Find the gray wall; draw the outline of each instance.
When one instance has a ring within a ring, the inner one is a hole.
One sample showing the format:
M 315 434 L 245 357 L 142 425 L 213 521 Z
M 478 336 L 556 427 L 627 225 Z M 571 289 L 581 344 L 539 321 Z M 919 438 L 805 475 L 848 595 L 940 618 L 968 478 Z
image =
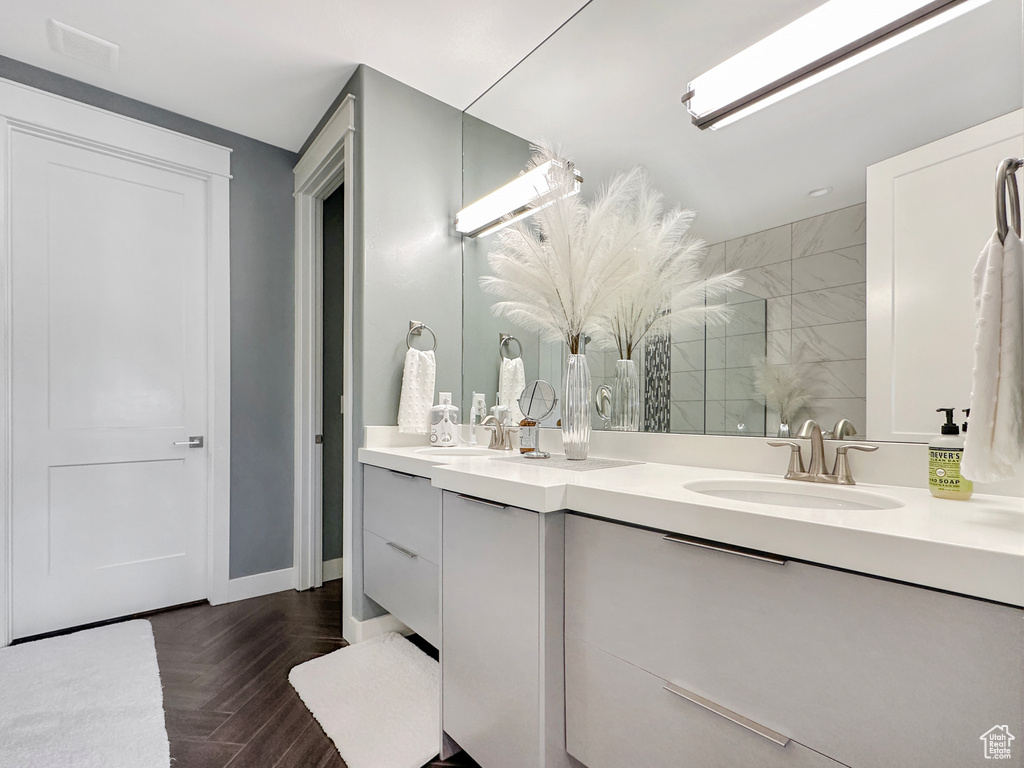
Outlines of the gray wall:
M 230 253 L 231 281 L 231 373 L 232 427 L 230 576 L 234 578 L 291 567 L 293 556 L 293 250 L 294 214 L 292 169 L 299 156 L 291 152 L 1 56 L 0 77 L 15 81 L 136 119 L 231 148 Z
M 357 445 L 361 444 L 364 425 L 396 425 L 408 320 L 427 323 L 437 335 L 437 391 L 451 391 L 457 402 L 461 395 L 462 286 L 461 243 L 453 228 L 455 214 L 461 206 L 461 112 L 372 69 L 361 65 L 306 143 L 306 147 L 335 108 L 350 93 L 357 98 L 354 181 L 354 299 L 353 346 L 354 382 L 352 423 Z M 353 615 L 362 621 L 384 611 L 362 593 L 362 470 L 355 456 L 348 458 L 353 468 Z

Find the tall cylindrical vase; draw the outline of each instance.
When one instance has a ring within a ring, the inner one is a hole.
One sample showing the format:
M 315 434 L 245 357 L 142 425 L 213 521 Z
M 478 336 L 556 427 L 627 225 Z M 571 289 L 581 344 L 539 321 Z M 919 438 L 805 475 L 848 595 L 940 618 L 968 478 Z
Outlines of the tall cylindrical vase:
M 616 362 L 613 384 L 611 390 L 611 416 L 609 428 L 616 431 L 639 431 L 641 414 L 640 401 L 640 387 L 639 372 L 637 363 L 630 359 L 621 359 Z
M 569 354 L 564 384 L 561 415 L 563 446 L 566 458 L 572 460 L 583 460 L 587 458 L 591 428 L 590 410 L 591 406 L 591 377 L 586 356 L 582 354 Z

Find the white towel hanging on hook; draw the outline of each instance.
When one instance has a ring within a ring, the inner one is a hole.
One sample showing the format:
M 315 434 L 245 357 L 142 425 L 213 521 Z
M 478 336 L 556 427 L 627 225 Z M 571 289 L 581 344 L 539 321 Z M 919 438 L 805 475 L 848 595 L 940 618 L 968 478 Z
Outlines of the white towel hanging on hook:
M 996 482 L 1014 477 L 1024 460 L 1024 245 L 1013 228 L 1007 228 L 1004 242 L 1000 242 L 999 233 L 994 234 L 983 250 L 974 270 L 974 290 L 976 317 L 975 359 L 972 380 L 970 428 L 967 433 L 962 465 L 963 476 L 978 482 Z

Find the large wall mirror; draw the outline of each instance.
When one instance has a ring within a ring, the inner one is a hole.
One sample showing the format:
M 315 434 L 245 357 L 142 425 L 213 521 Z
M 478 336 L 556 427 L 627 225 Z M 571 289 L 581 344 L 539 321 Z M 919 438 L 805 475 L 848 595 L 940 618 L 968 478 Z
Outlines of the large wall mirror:
M 868 366 L 868 272 L 878 258 L 869 246 L 870 217 L 869 168 L 888 168 L 885 163 L 980 126 L 1013 124 L 1012 134 L 1022 132 L 1022 1 L 967 2 L 946 21 L 718 130 L 696 128 L 681 99 L 689 81 L 815 8 L 822 0 L 726 0 L 714 4 L 689 0 L 594 0 L 473 104 L 464 115 L 464 203 L 469 204 L 514 178 L 525 167 L 531 142 L 544 141 L 561 148 L 583 175 L 583 196 L 590 196 L 613 174 L 640 164 L 667 200 L 697 211 L 693 231 L 706 241 L 705 275 L 740 269 L 745 284 L 728 299 L 735 306 L 730 324 L 649 340 L 641 354 L 642 429 L 696 434 L 773 435 L 779 430 L 779 414 L 767 405 L 755 381 L 759 365 L 782 366 L 813 379 L 813 396 L 798 417 L 815 419 L 826 431 L 844 417 L 867 439 L 894 439 L 870 434 Z M 501 353 L 522 355 L 528 379 L 545 378 L 559 386 L 566 349 L 548 345 L 491 315 L 491 300 L 478 286 L 494 237 L 464 238 L 464 409 L 475 390 L 494 403 Z M 972 231 L 967 249 L 956 257 L 938 252 L 929 268 L 955 287 L 960 305 L 971 302 L 971 270 L 987 236 Z M 587 349 L 595 387 L 608 382 L 618 355 Z M 956 185 L 939 180 L 927 193 L 955 199 Z M 940 357 L 942 338 L 920 338 L 921 347 Z M 897 292 L 913 293 L 913 275 L 904 275 Z M 994 223 L 989 213 L 975 228 L 990 234 Z M 946 402 L 921 404 L 923 420 Z M 983 173 L 994 179 L 995 164 L 985 160 Z M 514 336 L 518 344 L 501 345 L 502 333 Z M 992 211 L 990 192 L 977 208 Z M 946 222 L 951 233 L 961 225 L 956 217 Z M 594 428 L 605 425 L 595 412 Z

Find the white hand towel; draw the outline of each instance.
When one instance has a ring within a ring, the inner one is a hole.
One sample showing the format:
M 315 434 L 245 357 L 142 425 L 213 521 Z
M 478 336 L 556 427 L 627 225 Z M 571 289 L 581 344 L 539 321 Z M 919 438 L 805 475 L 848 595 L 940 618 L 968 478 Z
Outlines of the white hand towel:
M 410 348 L 405 358 L 398 419 L 399 432 L 410 434 L 428 434 L 430 429 L 430 412 L 434 399 L 436 365 L 434 351 L 423 351 Z
M 523 420 L 524 416 L 519 407 L 518 400 L 526 385 L 524 364 L 521 358 L 508 359 L 503 357 L 501 363 L 499 375 L 499 400 L 501 405 L 509 406 L 509 421 L 513 424 L 518 424 Z
M 974 271 L 974 291 L 977 325 L 971 401 L 970 429 L 967 433 L 962 468 L 965 477 L 978 482 L 995 482 L 1013 477 L 1024 462 L 1024 245 L 1014 232 L 1010 231 L 1002 244 L 994 234 L 982 252 Z

